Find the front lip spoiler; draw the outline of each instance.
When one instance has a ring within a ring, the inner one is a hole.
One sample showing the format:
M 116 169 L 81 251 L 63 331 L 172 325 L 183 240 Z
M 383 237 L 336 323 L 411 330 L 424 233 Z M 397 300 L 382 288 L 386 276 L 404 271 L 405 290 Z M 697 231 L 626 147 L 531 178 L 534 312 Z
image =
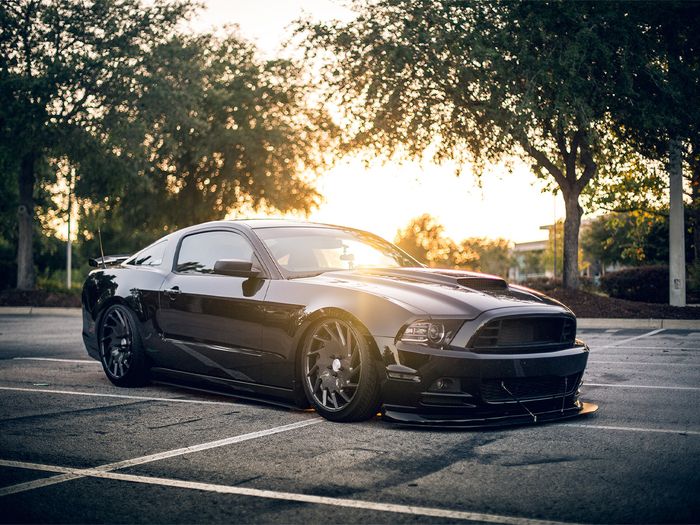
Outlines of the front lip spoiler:
M 554 410 L 535 413 L 536 419 L 526 412 L 522 414 L 498 416 L 499 415 L 477 418 L 434 418 L 413 412 L 404 412 L 386 407 L 382 414 L 384 419 L 397 423 L 404 426 L 475 429 L 482 428 L 491 428 L 530 425 L 550 422 L 592 414 L 598 410 L 598 405 L 585 402 L 578 402 L 576 406 L 561 410 Z

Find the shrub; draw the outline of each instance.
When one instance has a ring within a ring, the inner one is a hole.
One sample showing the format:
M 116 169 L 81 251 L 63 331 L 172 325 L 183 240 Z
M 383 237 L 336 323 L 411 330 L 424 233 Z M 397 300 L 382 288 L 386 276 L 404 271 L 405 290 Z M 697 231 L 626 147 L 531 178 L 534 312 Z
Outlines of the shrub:
M 554 279 L 550 277 L 536 277 L 534 278 L 530 278 L 525 281 L 521 283 L 517 283 L 532 289 L 540 291 L 545 293 L 550 292 L 555 289 L 561 288 L 562 284 L 561 279 Z
M 607 274 L 600 279 L 600 287 L 611 297 L 630 300 L 657 303 L 667 303 L 669 291 L 669 266 L 646 266 L 627 269 Z
M 16 279 L 17 269 L 16 264 L 14 260 L 6 260 L 0 259 L 0 290 L 8 289 L 14 287 L 16 283 Z
M 694 263 L 687 266 L 687 281 L 686 285 L 687 289 L 687 302 L 691 304 L 696 304 L 700 303 L 700 260 L 696 260 Z
M 550 277 L 537 277 L 535 278 L 531 278 L 521 283 L 517 283 L 532 289 L 540 291 L 544 293 L 548 293 L 562 288 L 562 279 L 560 278 L 554 279 Z M 598 291 L 596 284 L 592 278 L 584 276 L 579 277 L 579 288 L 585 291 L 594 292 Z

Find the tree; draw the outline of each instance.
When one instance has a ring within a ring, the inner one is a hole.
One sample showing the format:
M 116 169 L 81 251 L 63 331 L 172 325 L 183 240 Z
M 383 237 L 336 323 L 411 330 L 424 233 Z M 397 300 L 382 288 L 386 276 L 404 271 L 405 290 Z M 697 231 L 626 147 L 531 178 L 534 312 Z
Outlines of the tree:
M 685 305 L 685 280 L 686 274 L 684 250 L 685 225 L 683 209 L 683 179 L 684 161 L 690 165 L 691 208 L 692 214 L 691 222 L 694 232 L 695 255 L 700 254 L 700 128 L 699 90 L 700 86 L 700 37 L 697 28 L 700 23 L 700 4 L 696 1 L 671 1 L 662 4 L 663 8 L 652 2 L 642 2 L 629 14 L 630 21 L 638 27 L 634 53 L 630 55 L 632 68 L 636 72 L 631 78 L 631 89 L 613 102 L 612 113 L 621 136 L 632 141 L 635 147 L 644 156 L 667 164 L 669 195 L 669 238 L 670 302 L 674 305 Z
M 504 239 L 489 239 L 482 237 L 477 238 L 468 238 L 463 240 L 459 245 L 462 252 L 476 254 L 476 258 L 471 261 L 464 261 L 460 266 L 468 269 L 501 276 L 506 278 L 513 262 L 510 242 Z
M 129 251 L 174 228 L 220 217 L 238 210 L 308 211 L 319 199 L 310 174 L 328 163 L 322 149 L 334 136 L 335 128 L 323 109 L 308 105 L 309 86 L 302 69 L 290 60 L 259 60 L 254 47 L 232 33 L 220 38 L 209 35 L 184 35 L 176 27 L 194 10 L 189 0 L 144 2 L 140 0 L 106 0 L 62 2 L 43 0 L 11 0 L 0 7 L 0 165 L 16 176 L 16 182 L 0 179 L 19 206 L 18 261 L 18 288 L 34 287 L 32 239 L 36 214 L 45 212 L 41 189 L 56 181 L 57 171 L 50 166 L 60 158 L 76 172 L 76 193 L 86 225 L 80 237 L 91 247 L 96 228 L 101 226 L 112 249 Z M 0 206 L 0 220 L 6 217 L 4 206 Z
M 627 266 L 636 266 L 652 264 L 666 264 L 668 257 L 668 218 L 659 215 L 636 211 L 624 213 L 612 213 L 599 217 L 592 221 L 583 229 L 581 242 L 585 256 L 591 263 L 598 263 L 604 266 L 617 263 Z
M 89 243 L 95 228 L 109 217 L 104 238 L 120 250 L 130 251 L 168 231 L 203 221 L 224 218 L 227 214 L 278 211 L 308 212 L 320 200 L 310 175 L 330 163 L 323 150 L 334 140 L 336 129 L 326 111 L 309 103 L 307 96 L 311 90 L 301 68 L 289 60 L 264 61 L 258 58 L 254 47 L 233 33 L 221 38 L 206 34 L 192 37 L 181 35 L 156 48 L 146 62 L 144 83 L 149 88 L 140 98 L 139 121 L 142 127 L 135 136 L 140 137 L 145 159 L 135 175 L 127 180 L 124 188 L 104 195 L 100 179 L 87 176 L 80 179 L 77 191 L 91 205 L 85 211 L 86 222 L 94 226 L 83 233 Z
M 0 154 L 5 168 L 16 174 L 18 237 L 17 261 L 18 265 L 17 286 L 22 289 L 32 289 L 35 283 L 32 241 L 35 221 L 35 193 L 37 186 L 47 182 L 41 177 L 47 157 L 66 155 L 73 160 L 97 159 L 127 164 L 131 159 L 122 142 L 110 130 L 115 127 L 128 127 L 130 114 L 140 88 L 135 81 L 135 74 L 154 46 L 167 39 L 191 9 L 188 3 L 157 1 L 145 6 L 138 0 L 105 0 L 62 2 L 43 0 L 6 0 L 0 7 Z
M 578 286 L 578 237 L 582 212 L 578 196 L 597 175 L 600 165 L 608 161 L 602 156 L 601 139 L 610 128 L 609 106 L 629 82 L 627 40 L 636 33 L 626 18 L 632 4 L 609 2 L 539 2 L 422 0 L 408 3 L 397 0 L 381 0 L 356 6 L 359 16 L 350 23 L 302 24 L 299 30 L 307 34 L 307 53 L 328 60 L 324 73 L 330 91 L 353 119 L 346 147 L 367 148 L 390 156 L 398 151 L 421 158 L 428 149 L 434 151 L 434 160 L 463 159 L 466 151 L 477 166 L 515 154 L 530 162 L 535 173 L 552 181 L 562 192 L 566 206 L 564 241 L 564 285 L 570 289 Z
M 449 267 L 462 266 L 474 263 L 478 257 L 475 251 L 461 248 L 450 238 L 445 235 L 443 225 L 439 224 L 435 218 L 428 214 L 424 214 L 411 220 L 408 225 L 396 234 L 395 244 L 420 261 L 426 263 L 430 266 Z
M 300 67 L 287 59 L 267 61 L 257 58 L 255 47 L 233 34 L 220 39 L 208 34 L 195 37 L 178 36 L 157 50 L 146 60 L 150 90 L 141 97 L 146 128 L 142 131 L 149 160 L 136 181 L 143 189 L 136 193 L 138 200 L 126 193 L 118 205 L 128 209 L 131 216 L 145 215 L 171 229 L 225 216 L 239 209 L 307 212 L 320 198 L 307 174 L 327 165 L 328 160 L 322 153 L 335 135 L 335 127 L 324 109 L 312 106 L 307 99 L 310 88 Z
M 437 222 L 435 218 L 428 214 L 424 214 L 411 220 L 407 226 L 397 232 L 395 242 L 399 247 L 419 260 L 426 263 L 430 266 L 452 268 L 459 268 L 507 276 L 511 263 L 510 244 L 506 239 L 468 238 L 458 243 L 451 238 L 445 235 L 444 226 Z

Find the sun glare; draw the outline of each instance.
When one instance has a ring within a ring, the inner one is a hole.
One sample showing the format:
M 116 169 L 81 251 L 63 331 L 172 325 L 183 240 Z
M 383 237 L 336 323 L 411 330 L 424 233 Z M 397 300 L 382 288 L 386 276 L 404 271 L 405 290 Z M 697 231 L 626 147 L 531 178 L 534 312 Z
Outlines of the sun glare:
M 542 185 L 524 164 L 515 163 L 513 174 L 501 166 L 494 167 L 484 176 L 481 188 L 467 168 L 460 177 L 455 177 L 455 165 L 437 166 L 428 162 L 418 163 L 373 163 L 367 168 L 360 158 L 349 157 L 338 162 L 336 166 L 318 178 L 317 187 L 324 198 L 320 206 L 309 215 L 310 220 L 351 226 L 370 231 L 390 240 L 413 218 L 429 212 L 445 227 L 446 233 L 457 240 L 469 237 L 500 237 L 517 242 L 538 240 L 547 236 L 539 227 L 551 223 L 563 215 L 563 200 L 542 192 Z M 193 24 L 194 30 L 213 30 L 224 24 L 238 24 L 241 34 L 256 43 L 265 55 L 274 56 L 289 35 L 288 26 L 292 21 L 306 15 L 316 19 L 335 19 L 350 20 L 355 15 L 347 7 L 328 0 L 275 0 L 265 3 L 267 13 L 261 17 L 261 2 L 249 0 L 205 0 L 205 8 Z M 265 215 L 246 208 L 233 214 L 239 218 Z
M 540 239 L 545 236 L 539 226 L 552 223 L 555 216 L 560 217 L 563 209 L 561 198 L 542 192 L 543 183 L 537 179 L 524 164 L 516 164 L 512 174 L 502 167 L 495 167 L 483 176 L 481 189 L 474 175 L 465 170 L 460 177 L 455 175 L 455 167 L 450 165 L 437 166 L 433 164 L 412 162 L 378 164 L 367 167 L 359 158 L 349 158 L 318 178 L 317 186 L 324 199 L 320 206 L 309 215 L 309 220 L 350 226 L 369 231 L 390 240 L 412 219 L 424 213 L 429 213 L 445 226 L 446 234 L 458 240 L 470 237 L 504 238 L 516 242 L 522 242 Z

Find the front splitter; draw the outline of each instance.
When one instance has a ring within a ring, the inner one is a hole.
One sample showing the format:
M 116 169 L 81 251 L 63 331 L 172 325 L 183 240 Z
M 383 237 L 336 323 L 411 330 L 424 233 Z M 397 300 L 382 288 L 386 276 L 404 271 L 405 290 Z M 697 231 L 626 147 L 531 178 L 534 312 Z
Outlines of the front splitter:
M 426 415 L 389 409 L 385 409 L 382 414 L 384 419 L 406 426 L 446 428 L 456 428 L 471 429 L 505 427 L 539 424 L 578 417 L 594 413 L 599 409 L 598 405 L 579 401 L 577 406 L 562 410 L 554 410 L 535 413 L 511 414 L 501 416 L 497 415 L 491 415 L 487 417 L 471 418 L 437 418 Z

